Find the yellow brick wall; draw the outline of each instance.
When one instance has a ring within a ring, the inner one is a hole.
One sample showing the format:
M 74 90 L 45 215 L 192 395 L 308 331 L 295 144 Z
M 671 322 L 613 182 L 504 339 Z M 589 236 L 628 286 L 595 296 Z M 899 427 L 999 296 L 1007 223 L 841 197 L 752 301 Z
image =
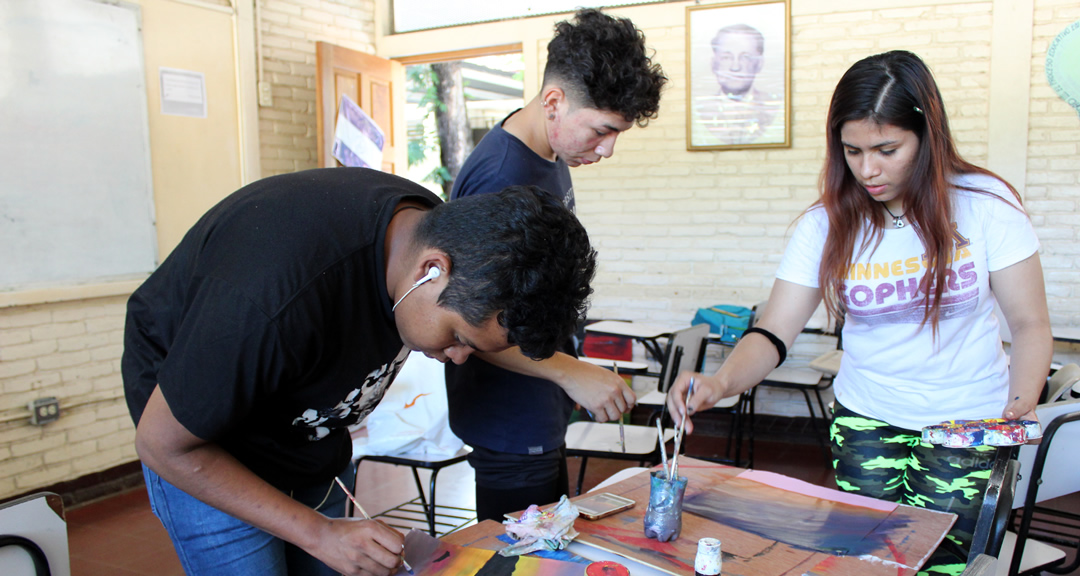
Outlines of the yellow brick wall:
M 262 174 L 268 176 L 317 167 L 316 116 L 315 100 L 316 41 L 324 41 L 362 52 L 375 53 L 374 0 L 261 0 L 260 16 L 262 40 L 261 56 L 265 81 L 271 84 L 273 106 L 259 108 L 259 131 Z
M 111 297 L 65 303 L 0 308 L 0 498 L 26 492 L 36 488 L 70 480 L 135 460 L 134 431 L 124 400 L 120 369 L 126 297 Z M 27 405 L 31 400 L 51 396 L 60 399 L 61 419 L 44 426 L 30 426 Z

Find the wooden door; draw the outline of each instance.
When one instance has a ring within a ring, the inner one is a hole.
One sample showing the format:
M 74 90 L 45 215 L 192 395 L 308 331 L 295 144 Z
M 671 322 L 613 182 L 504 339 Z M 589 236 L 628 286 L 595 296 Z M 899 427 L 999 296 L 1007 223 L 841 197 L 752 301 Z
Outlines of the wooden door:
M 320 167 L 334 167 L 340 165 L 331 154 L 338 105 L 343 94 L 357 103 L 379 126 L 385 134 L 382 171 L 404 174 L 406 153 L 404 111 L 404 67 L 397 62 L 323 42 L 317 42 L 317 81 L 316 85 L 318 161 Z

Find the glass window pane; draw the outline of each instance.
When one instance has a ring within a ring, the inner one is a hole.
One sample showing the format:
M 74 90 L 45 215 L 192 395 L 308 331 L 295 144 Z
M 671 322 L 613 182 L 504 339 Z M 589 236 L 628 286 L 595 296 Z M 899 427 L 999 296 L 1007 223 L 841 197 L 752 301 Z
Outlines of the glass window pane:
M 394 30 L 397 33 L 467 24 L 575 11 L 580 7 L 605 7 L 652 3 L 658 0 L 636 0 L 608 1 L 570 0 L 501 0 L 497 2 L 479 2 L 475 0 L 393 0 Z

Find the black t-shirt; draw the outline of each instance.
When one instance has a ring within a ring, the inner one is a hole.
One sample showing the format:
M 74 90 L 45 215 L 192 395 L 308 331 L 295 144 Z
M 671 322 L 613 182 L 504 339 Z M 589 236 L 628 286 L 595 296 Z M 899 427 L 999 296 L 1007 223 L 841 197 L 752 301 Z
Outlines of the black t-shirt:
M 397 332 L 385 281 L 384 240 L 395 207 L 405 199 L 433 207 L 440 199 L 418 185 L 382 172 L 356 168 L 333 168 L 288 174 L 260 180 L 230 195 L 200 219 L 161 266 L 130 298 L 122 364 L 128 407 L 137 425 L 155 384 L 159 385 L 176 419 L 197 437 L 218 443 L 265 480 L 283 489 L 327 479 L 343 470 L 352 455 L 348 427 L 369 415 L 409 354 Z
M 446 369 L 450 426 L 453 432 L 468 444 L 499 452 L 522 454 L 537 454 L 555 449 L 563 444 L 573 402 L 560 387 L 550 381 L 523 375 L 497 367 L 475 357 L 471 357 L 462 365 L 447 364 Z M 500 123 L 487 134 L 471 153 L 454 183 L 451 200 L 472 195 L 495 193 L 511 185 L 534 185 L 559 196 L 572 211 L 575 207 L 573 189 L 568 167 L 562 159 L 552 162 L 540 157 L 517 138 L 505 131 Z M 568 342 L 563 351 L 570 354 L 575 352 Z

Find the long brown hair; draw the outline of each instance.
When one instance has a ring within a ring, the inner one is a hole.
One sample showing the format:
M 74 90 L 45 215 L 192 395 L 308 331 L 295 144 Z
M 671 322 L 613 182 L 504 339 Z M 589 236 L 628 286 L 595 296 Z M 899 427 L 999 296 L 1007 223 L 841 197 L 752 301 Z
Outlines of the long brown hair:
M 819 271 L 824 303 L 831 318 L 842 318 L 845 311 L 842 294 L 852 262 L 868 250 L 873 251 L 882 242 L 886 220 L 880 208 L 881 203 L 871 198 L 848 168 L 840 133 L 844 124 L 850 121 L 869 120 L 879 125 L 891 125 L 915 133 L 919 139 L 919 146 L 904 197 L 904 213 L 926 249 L 925 256 L 926 272 L 919 287 L 930 297 L 924 299 L 923 326 L 929 321 L 936 336 L 940 314 L 941 299 L 953 253 L 952 206 L 949 179 L 959 175 L 975 173 L 992 176 L 1005 183 L 1019 202 L 1019 195 L 1013 187 L 991 172 L 965 161 L 958 153 L 950 132 L 942 98 L 930 70 L 918 56 L 906 51 L 892 51 L 868 57 L 854 64 L 841 78 L 831 100 L 827 123 L 827 149 L 825 165 L 820 179 L 821 199 L 814 205 L 823 204 L 828 216 L 829 227 Z M 868 221 L 869 227 L 861 245 L 856 247 L 854 243 Z M 991 194 L 987 191 L 963 187 L 973 192 Z

